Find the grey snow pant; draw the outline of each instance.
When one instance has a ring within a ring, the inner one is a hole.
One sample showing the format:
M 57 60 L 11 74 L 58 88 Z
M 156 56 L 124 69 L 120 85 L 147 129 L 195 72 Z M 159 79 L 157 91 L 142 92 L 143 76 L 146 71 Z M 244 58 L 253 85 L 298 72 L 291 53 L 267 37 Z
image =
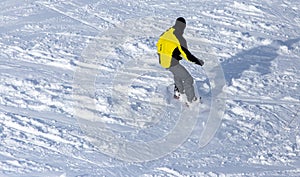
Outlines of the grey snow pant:
M 190 74 L 182 65 L 178 64 L 169 68 L 169 71 L 171 71 L 174 77 L 174 81 L 176 86 L 181 94 L 182 93 L 186 92 L 185 93 L 189 102 L 193 102 L 192 101 L 195 96 L 194 88 L 193 83 L 194 81 L 191 75 Z

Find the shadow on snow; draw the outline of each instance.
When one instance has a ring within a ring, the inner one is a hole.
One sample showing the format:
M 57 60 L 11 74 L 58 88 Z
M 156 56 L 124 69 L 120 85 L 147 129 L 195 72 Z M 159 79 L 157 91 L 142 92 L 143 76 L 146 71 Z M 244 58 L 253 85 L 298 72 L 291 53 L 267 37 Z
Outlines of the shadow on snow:
M 240 78 L 243 72 L 249 69 L 250 69 L 251 65 L 253 68 L 254 66 L 256 71 L 263 75 L 270 73 L 271 62 L 278 56 L 277 50 L 282 46 L 286 46 L 289 50 L 293 49 L 292 45 L 300 41 L 300 37 L 297 38 L 284 41 L 278 40 L 273 41 L 271 44 L 267 45 L 260 46 L 247 50 L 241 52 L 225 61 L 221 64 L 224 72 L 226 81 L 228 85 L 232 85 L 232 80 Z

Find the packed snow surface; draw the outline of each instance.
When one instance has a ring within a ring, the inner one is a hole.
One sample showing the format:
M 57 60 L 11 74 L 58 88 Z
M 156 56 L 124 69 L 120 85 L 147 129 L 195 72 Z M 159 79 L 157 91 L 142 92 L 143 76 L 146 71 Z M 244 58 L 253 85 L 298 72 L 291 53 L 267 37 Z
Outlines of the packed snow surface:
M 59 176 L 63 177 L 84 176 L 251 176 L 300 176 L 300 2 L 293 0 L 232 1 L 228 0 L 135 1 L 131 0 L 126 1 L 112 0 L 107 1 L 85 0 L 1 0 L 0 6 L 0 176 L 6 177 Z M 181 103 L 171 98 L 173 80 L 172 74 L 159 65 L 155 45 L 161 33 L 173 25 L 178 16 L 183 16 L 188 23 L 184 34 L 191 52 L 206 64 L 202 67 L 185 61 L 181 61 L 194 78 L 196 91 L 203 99 L 203 104 L 196 108 L 188 109 Z

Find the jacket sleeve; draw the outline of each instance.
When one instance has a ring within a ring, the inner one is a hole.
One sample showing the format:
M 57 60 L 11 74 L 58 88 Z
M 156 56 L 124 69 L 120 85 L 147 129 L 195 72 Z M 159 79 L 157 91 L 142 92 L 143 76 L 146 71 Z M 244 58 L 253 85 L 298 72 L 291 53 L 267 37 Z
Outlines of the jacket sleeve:
M 185 54 L 188 57 L 186 58 L 189 62 L 190 61 L 202 66 L 205 63 L 201 60 L 200 60 L 196 57 L 188 50 L 187 43 L 183 36 L 181 35 L 179 35 L 175 33 L 175 35 L 179 41 L 182 49 Z

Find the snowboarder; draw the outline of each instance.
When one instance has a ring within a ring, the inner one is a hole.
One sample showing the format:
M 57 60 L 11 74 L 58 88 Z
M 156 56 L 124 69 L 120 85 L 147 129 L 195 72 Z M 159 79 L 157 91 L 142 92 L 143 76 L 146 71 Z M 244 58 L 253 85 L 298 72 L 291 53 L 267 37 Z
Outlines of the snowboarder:
M 202 66 L 204 65 L 204 61 L 197 58 L 193 55 L 191 53 L 188 49 L 186 40 L 183 36 L 184 31 L 186 27 L 186 21 L 182 16 L 176 19 L 175 25 L 170 28 L 161 35 L 156 45 L 157 47 L 157 52 L 159 56 L 159 62 L 162 67 L 167 69 L 173 74 L 174 78 L 175 85 L 174 90 L 174 98 L 179 99 L 185 94 L 186 96 L 188 106 L 194 102 L 198 100 L 195 94 L 193 83 L 194 81 L 192 77 L 188 71 L 181 65 L 179 61 L 182 60 L 182 57 L 189 61 Z

